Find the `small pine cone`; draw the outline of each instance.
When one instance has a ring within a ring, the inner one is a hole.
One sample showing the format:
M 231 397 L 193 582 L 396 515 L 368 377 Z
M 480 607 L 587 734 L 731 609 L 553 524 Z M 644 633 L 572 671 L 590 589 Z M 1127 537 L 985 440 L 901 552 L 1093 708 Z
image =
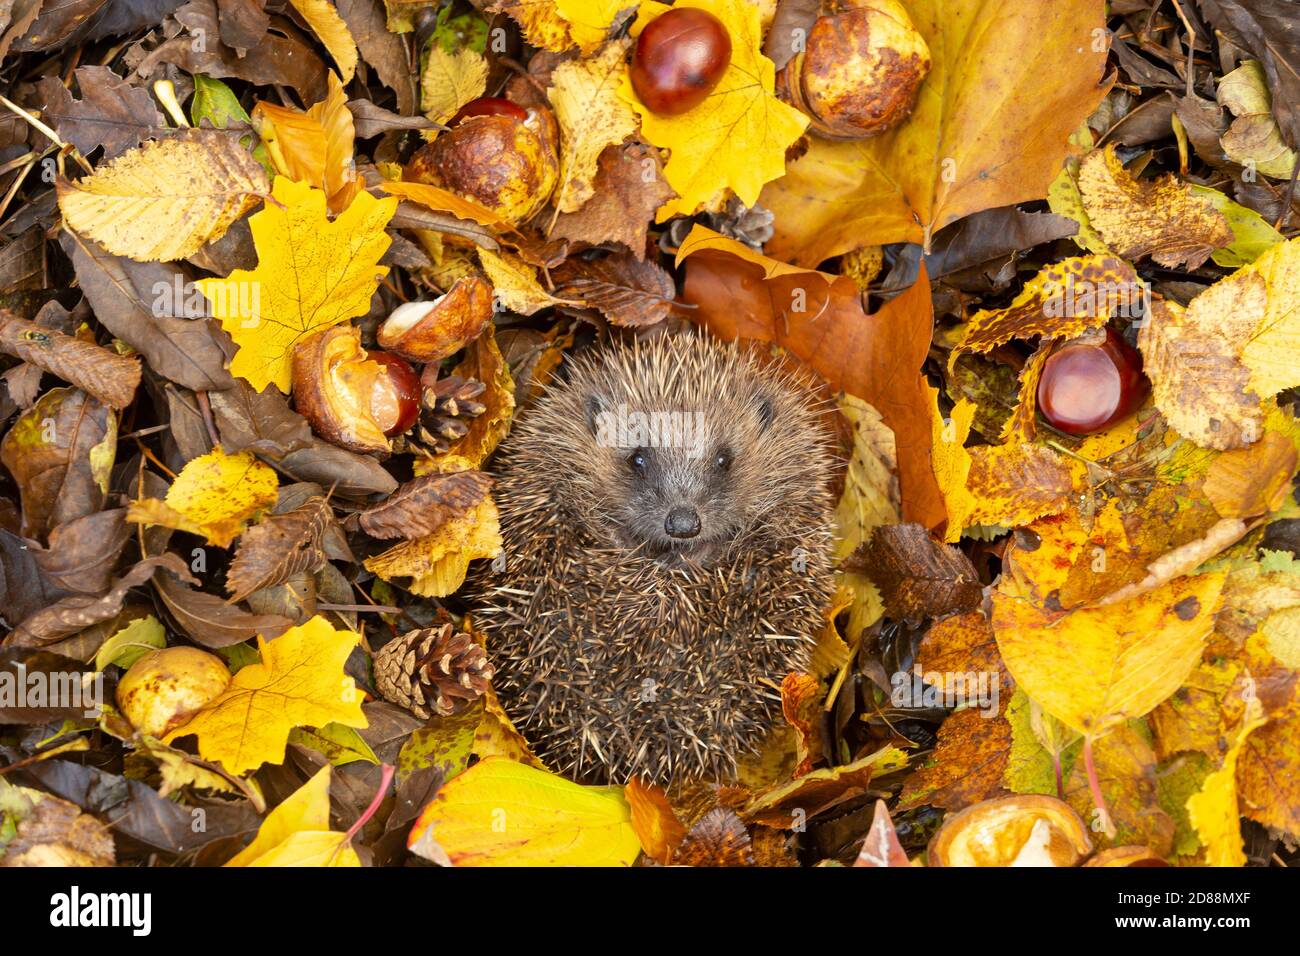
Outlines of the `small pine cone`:
M 452 444 L 468 432 L 468 420 L 482 414 L 487 406 L 475 400 L 486 390 L 486 385 L 478 380 L 452 375 L 438 380 L 431 386 L 424 389 L 419 430 L 420 439 L 440 454 L 446 452 Z
M 484 694 L 494 673 L 485 651 L 469 633 L 454 631 L 451 623 L 442 626 L 412 631 L 388 643 L 374 657 L 375 686 L 384 699 L 407 709 L 421 719 L 458 713 Z

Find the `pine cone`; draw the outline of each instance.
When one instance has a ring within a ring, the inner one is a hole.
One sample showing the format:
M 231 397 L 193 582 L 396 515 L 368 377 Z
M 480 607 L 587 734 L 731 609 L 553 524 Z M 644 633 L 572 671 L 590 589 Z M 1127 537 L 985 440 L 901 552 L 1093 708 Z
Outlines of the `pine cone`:
M 494 671 L 483 650 L 470 633 L 454 631 L 451 623 L 441 626 L 412 631 L 388 643 L 374 657 L 374 672 L 376 688 L 385 700 L 403 707 L 422 719 L 459 713 L 485 693 Z
M 424 389 L 422 400 L 423 407 L 418 431 L 419 439 L 440 454 L 449 450 L 452 444 L 468 432 L 468 420 L 481 414 L 486 410 L 486 406 L 476 400 L 487 388 L 480 380 L 453 375 L 438 380 L 431 386 Z

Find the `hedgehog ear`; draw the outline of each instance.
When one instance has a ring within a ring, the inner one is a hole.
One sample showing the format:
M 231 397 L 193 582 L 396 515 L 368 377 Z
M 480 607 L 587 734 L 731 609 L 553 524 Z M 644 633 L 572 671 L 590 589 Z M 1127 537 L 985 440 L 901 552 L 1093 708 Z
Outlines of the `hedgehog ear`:
M 766 431 L 774 421 L 776 413 L 772 399 L 767 396 L 762 396 L 758 402 L 757 411 L 761 431 Z
M 594 394 L 588 396 L 584 399 L 583 406 L 585 416 L 588 428 L 594 435 L 597 431 L 598 424 L 598 419 L 604 409 L 604 403 L 599 396 Z

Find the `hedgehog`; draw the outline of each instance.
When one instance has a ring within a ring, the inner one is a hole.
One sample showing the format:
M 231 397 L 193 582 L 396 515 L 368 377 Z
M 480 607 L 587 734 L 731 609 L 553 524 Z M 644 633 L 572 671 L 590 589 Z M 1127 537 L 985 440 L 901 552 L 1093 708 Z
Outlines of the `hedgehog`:
M 821 424 L 822 405 L 806 376 L 766 360 L 760 352 L 690 332 L 591 348 L 522 416 L 503 446 L 495 470 L 504 549 L 501 558 L 471 586 L 474 615 L 487 634 L 498 694 L 508 715 L 548 765 L 583 783 L 625 782 L 633 777 L 664 784 L 734 776 L 738 757 L 754 751 L 780 709 L 780 683 L 787 673 L 805 670 L 833 588 L 830 436 Z

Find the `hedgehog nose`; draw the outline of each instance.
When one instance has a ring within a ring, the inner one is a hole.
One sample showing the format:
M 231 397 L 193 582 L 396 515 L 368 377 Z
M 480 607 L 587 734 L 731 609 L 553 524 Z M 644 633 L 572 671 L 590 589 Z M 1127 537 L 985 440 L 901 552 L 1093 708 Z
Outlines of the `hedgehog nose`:
M 694 537 L 699 534 L 701 527 L 699 516 L 695 509 L 688 506 L 678 506 L 671 509 L 668 513 L 665 520 L 665 531 L 670 537 L 686 539 Z

